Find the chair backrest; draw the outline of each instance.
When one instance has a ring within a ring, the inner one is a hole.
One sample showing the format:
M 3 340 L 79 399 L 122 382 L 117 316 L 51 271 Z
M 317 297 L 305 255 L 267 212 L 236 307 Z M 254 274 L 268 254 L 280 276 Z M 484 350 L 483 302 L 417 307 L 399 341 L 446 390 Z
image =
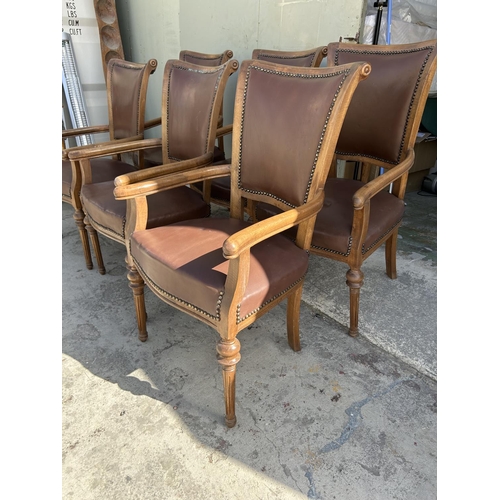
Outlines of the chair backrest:
M 371 65 L 372 70 L 369 78 L 361 83 L 355 93 L 344 121 L 336 149 L 337 158 L 374 163 L 389 169 L 405 159 L 408 150 L 413 148 L 428 94 L 436 70 L 437 60 L 437 40 L 431 40 L 410 44 L 380 46 L 376 45 L 360 45 L 345 43 L 332 43 L 328 45 L 327 66 L 334 66 L 356 61 L 366 61 Z
M 190 62 L 197 65 L 213 67 L 222 65 L 228 61 L 233 57 L 233 50 L 226 50 L 219 54 L 202 53 L 189 50 L 182 50 L 179 54 L 179 59 L 186 62 Z M 221 128 L 223 124 L 223 103 L 221 103 L 218 125 Z M 223 147 L 223 140 L 222 137 L 219 141 L 219 146 Z
M 310 50 L 296 51 L 285 51 L 261 49 L 254 49 L 252 53 L 252 59 L 262 60 L 290 66 L 305 67 L 319 67 L 324 57 L 327 57 L 327 46 L 321 46 Z
M 238 69 L 239 63 L 235 60 L 231 60 L 221 65 L 212 67 L 202 66 L 179 60 L 168 60 L 165 66 L 162 93 L 162 146 L 163 164 L 188 159 L 203 155 L 214 150 L 217 124 L 224 91 L 229 76 Z
M 182 50 L 179 54 L 179 59 L 182 61 L 188 62 L 202 66 L 219 66 L 230 60 L 233 56 L 233 52 L 231 50 L 227 50 L 222 53 L 218 54 L 214 54 L 202 53 L 189 50 Z
M 369 74 L 370 66 L 364 63 L 355 63 L 332 68 L 301 68 L 272 63 L 265 61 L 252 60 L 242 63 L 237 84 L 233 126 L 233 158 L 231 168 L 231 217 L 239 217 L 244 199 L 269 203 L 285 210 L 305 204 L 323 188 L 334 153 L 335 146 L 345 113 L 358 82 Z
M 157 59 L 152 59 L 145 63 L 136 63 L 114 58 L 108 61 L 107 76 L 108 110 L 110 140 L 121 139 L 144 134 L 145 112 L 146 100 L 149 78 L 155 71 L 157 67 Z

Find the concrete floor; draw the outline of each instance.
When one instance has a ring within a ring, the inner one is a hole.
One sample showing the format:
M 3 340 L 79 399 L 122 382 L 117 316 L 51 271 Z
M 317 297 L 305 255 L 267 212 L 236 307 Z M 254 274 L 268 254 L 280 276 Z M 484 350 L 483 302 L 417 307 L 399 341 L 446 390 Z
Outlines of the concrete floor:
M 382 249 L 364 263 L 365 283 L 361 293 L 360 336 L 354 340 L 347 335 L 348 292 L 345 283 L 345 266 L 312 256 L 304 292 L 301 316 L 302 351 L 296 354 L 287 345 L 285 304 L 279 306 L 239 335 L 242 358 L 237 368 L 237 425 L 232 429 L 225 428 L 221 373 L 215 357 L 216 332 L 165 304 L 146 290 L 149 339 L 144 343 L 138 341 L 132 297 L 124 263 L 125 249 L 117 243 L 100 238 L 108 274 L 86 269 L 70 205 L 62 205 L 62 322 L 62 382 L 63 386 L 62 487 L 63 499 L 229 499 L 314 499 L 331 500 L 396 499 L 429 500 L 437 497 L 436 254 L 436 199 L 408 192 L 406 217 L 400 232 L 397 281 L 386 278 Z

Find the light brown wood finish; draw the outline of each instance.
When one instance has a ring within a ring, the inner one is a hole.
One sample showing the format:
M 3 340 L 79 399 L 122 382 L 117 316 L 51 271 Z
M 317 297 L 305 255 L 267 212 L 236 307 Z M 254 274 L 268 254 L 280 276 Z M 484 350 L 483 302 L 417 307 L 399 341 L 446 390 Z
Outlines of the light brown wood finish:
M 222 367 L 227 426 L 232 428 L 236 424 L 235 393 L 236 365 L 241 358 L 237 334 L 282 301 L 287 300 L 288 341 L 292 349 L 300 351 L 299 328 L 300 301 L 315 217 L 323 205 L 325 183 L 342 122 L 358 83 L 369 75 L 370 65 L 363 63 L 355 63 L 334 68 L 300 68 L 252 60 L 243 62 L 237 84 L 234 116 L 233 157 L 231 165 L 214 165 L 177 172 L 144 180 L 139 172 L 117 177 L 114 192 L 117 200 L 126 200 L 134 217 L 128 219 L 128 262 L 133 269 L 137 315 L 143 322 L 146 317 L 141 278 L 160 299 L 215 329 L 221 336 L 216 348 L 219 363 Z M 231 176 L 232 192 L 229 218 L 211 218 L 192 220 L 147 230 L 147 197 L 183 185 L 222 177 Z M 265 201 L 279 207 L 283 212 L 271 218 L 252 224 L 243 220 L 245 200 Z M 299 237 L 295 243 L 283 236 L 282 232 L 298 226 Z M 296 121 L 311 105 L 318 111 Z M 273 175 L 269 175 L 268 161 L 275 166 Z M 288 175 L 291 167 L 296 175 Z
M 414 161 L 414 144 L 437 63 L 437 40 L 431 40 L 412 44 L 382 46 L 333 43 L 328 45 L 327 65 L 333 66 L 354 61 L 366 61 L 372 66 L 372 72 L 367 80 L 361 83 L 351 102 L 336 148 L 336 159 L 361 162 L 361 180 L 338 179 L 335 160 L 325 188 L 325 205 L 317 217 L 310 252 L 324 257 L 346 263 L 349 268 L 346 275 L 350 296 L 350 317 L 349 334 L 354 337 L 358 335 L 360 291 L 364 280 L 364 274 L 361 268 L 363 262 L 385 243 L 386 273 L 392 279 L 396 278 L 396 259 L 397 237 L 404 211 L 404 198 L 409 171 Z M 257 209 L 257 218 L 266 218 L 275 212 L 261 204 Z M 383 174 L 370 180 L 371 170 L 383 168 Z
M 125 59 L 123 47 L 116 8 L 115 0 L 94 0 L 94 8 L 99 36 L 100 42 L 101 54 L 104 76 L 106 77 L 108 63 L 112 58 L 121 59 Z
M 87 135 L 107 133 L 110 140 L 100 144 L 104 146 L 143 139 L 145 125 L 144 120 L 147 90 L 150 75 L 155 72 L 158 63 L 154 58 L 143 64 L 130 62 L 113 58 L 108 66 L 107 78 L 108 124 L 66 130 L 62 131 L 62 201 L 71 204 L 75 210 L 74 217 L 79 233 L 87 268 L 92 269 L 93 265 L 87 233 L 85 229 L 84 216 L 81 205 L 80 194 L 82 183 L 82 177 L 79 165 L 69 161 L 69 153 L 80 150 L 94 151 L 97 145 L 78 146 L 71 148 L 66 147 L 66 139 Z M 92 182 L 92 170 L 99 181 L 112 180 L 118 175 L 141 167 L 142 157 L 127 159 L 129 166 L 116 166 L 123 159 L 117 152 L 110 161 L 102 159 L 95 161 L 88 165 L 86 182 Z M 136 106 L 129 106 L 128 102 L 134 102 Z M 122 97 L 127 94 L 127 100 Z

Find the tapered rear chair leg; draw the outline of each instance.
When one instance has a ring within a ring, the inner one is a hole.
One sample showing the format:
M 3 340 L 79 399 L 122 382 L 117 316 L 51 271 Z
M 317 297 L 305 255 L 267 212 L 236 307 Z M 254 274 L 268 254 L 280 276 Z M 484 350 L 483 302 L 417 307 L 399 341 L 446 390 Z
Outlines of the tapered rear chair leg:
M 93 264 L 90 249 L 88 234 L 85 228 L 84 218 L 84 214 L 82 210 L 75 210 L 73 217 L 79 232 L 80 237 L 85 260 L 87 269 L 93 269 Z

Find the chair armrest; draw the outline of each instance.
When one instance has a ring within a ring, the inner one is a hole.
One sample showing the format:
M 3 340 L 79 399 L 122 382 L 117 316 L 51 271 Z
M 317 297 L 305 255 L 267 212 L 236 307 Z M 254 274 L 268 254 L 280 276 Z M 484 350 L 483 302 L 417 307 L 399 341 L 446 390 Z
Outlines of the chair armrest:
M 229 134 L 232 133 L 233 129 L 233 124 L 229 124 L 221 127 L 216 130 L 216 138 L 218 138 Z
M 213 160 L 213 153 L 210 152 L 195 158 L 151 167 L 142 170 L 121 175 L 115 179 L 115 186 L 128 186 L 133 184 L 137 187 L 138 183 L 142 183 L 143 181 L 156 179 L 162 177 L 187 170 L 195 169 L 207 166 L 211 164 Z
M 398 165 L 385 172 L 381 175 L 372 180 L 356 191 L 356 192 L 353 196 L 353 202 L 355 209 L 361 208 L 374 196 L 386 188 L 392 183 L 394 182 L 407 172 L 412 167 L 415 157 L 414 149 L 410 149 L 406 158 Z
M 142 135 L 139 135 L 131 137 L 101 142 L 97 144 L 92 144 L 68 148 L 62 151 L 63 159 L 71 159 L 69 154 L 78 151 L 86 151 L 95 152 L 96 148 L 102 148 L 112 146 L 118 144 L 124 144 L 128 143 L 132 141 L 138 141 L 144 139 Z
M 62 138 L 67 138 L 82 135 L 97 133 L 109 132 L 109 125 L 97 125 L 95 126 L 91 126 L 74 129 L 67 129 L 62 131 Z
M 207 154 L 193 159 L 146 169 L 117 177 L 115 183 L 114 195 L 117 200 L 125 200 L 154 194 L 166 190 L 209 179 L 223 177 L 230 174 L 230 165 L 211 165 L 213 157 L 212 152 Z M 149 175 L 154 168 L 156 172 L 163 171 L 164 175 L 155 176 Z M 136 180 L 135 183 L 128 182 L 131 180 Z
M 226 259 L 234 259 L 253 246 L 302 222 L 314 216 L 320 211 L 323 206 L 324 200 L 324 191 L 321 191 L 314 199 L 304 205 L 278 214 L 258 222 L 228 237 L 224 243 L 223 248 L 223 254 Z
M 90 145 L 83 147 L 75 148 L 69 152 L 68 156 L 70 160 L 82 160 L 123 153 L 137 151 L 157 147 L 162 145 L 162 138 L 144 139 L 136 139 L 127 138 L 109 142 L 104 144 Z

